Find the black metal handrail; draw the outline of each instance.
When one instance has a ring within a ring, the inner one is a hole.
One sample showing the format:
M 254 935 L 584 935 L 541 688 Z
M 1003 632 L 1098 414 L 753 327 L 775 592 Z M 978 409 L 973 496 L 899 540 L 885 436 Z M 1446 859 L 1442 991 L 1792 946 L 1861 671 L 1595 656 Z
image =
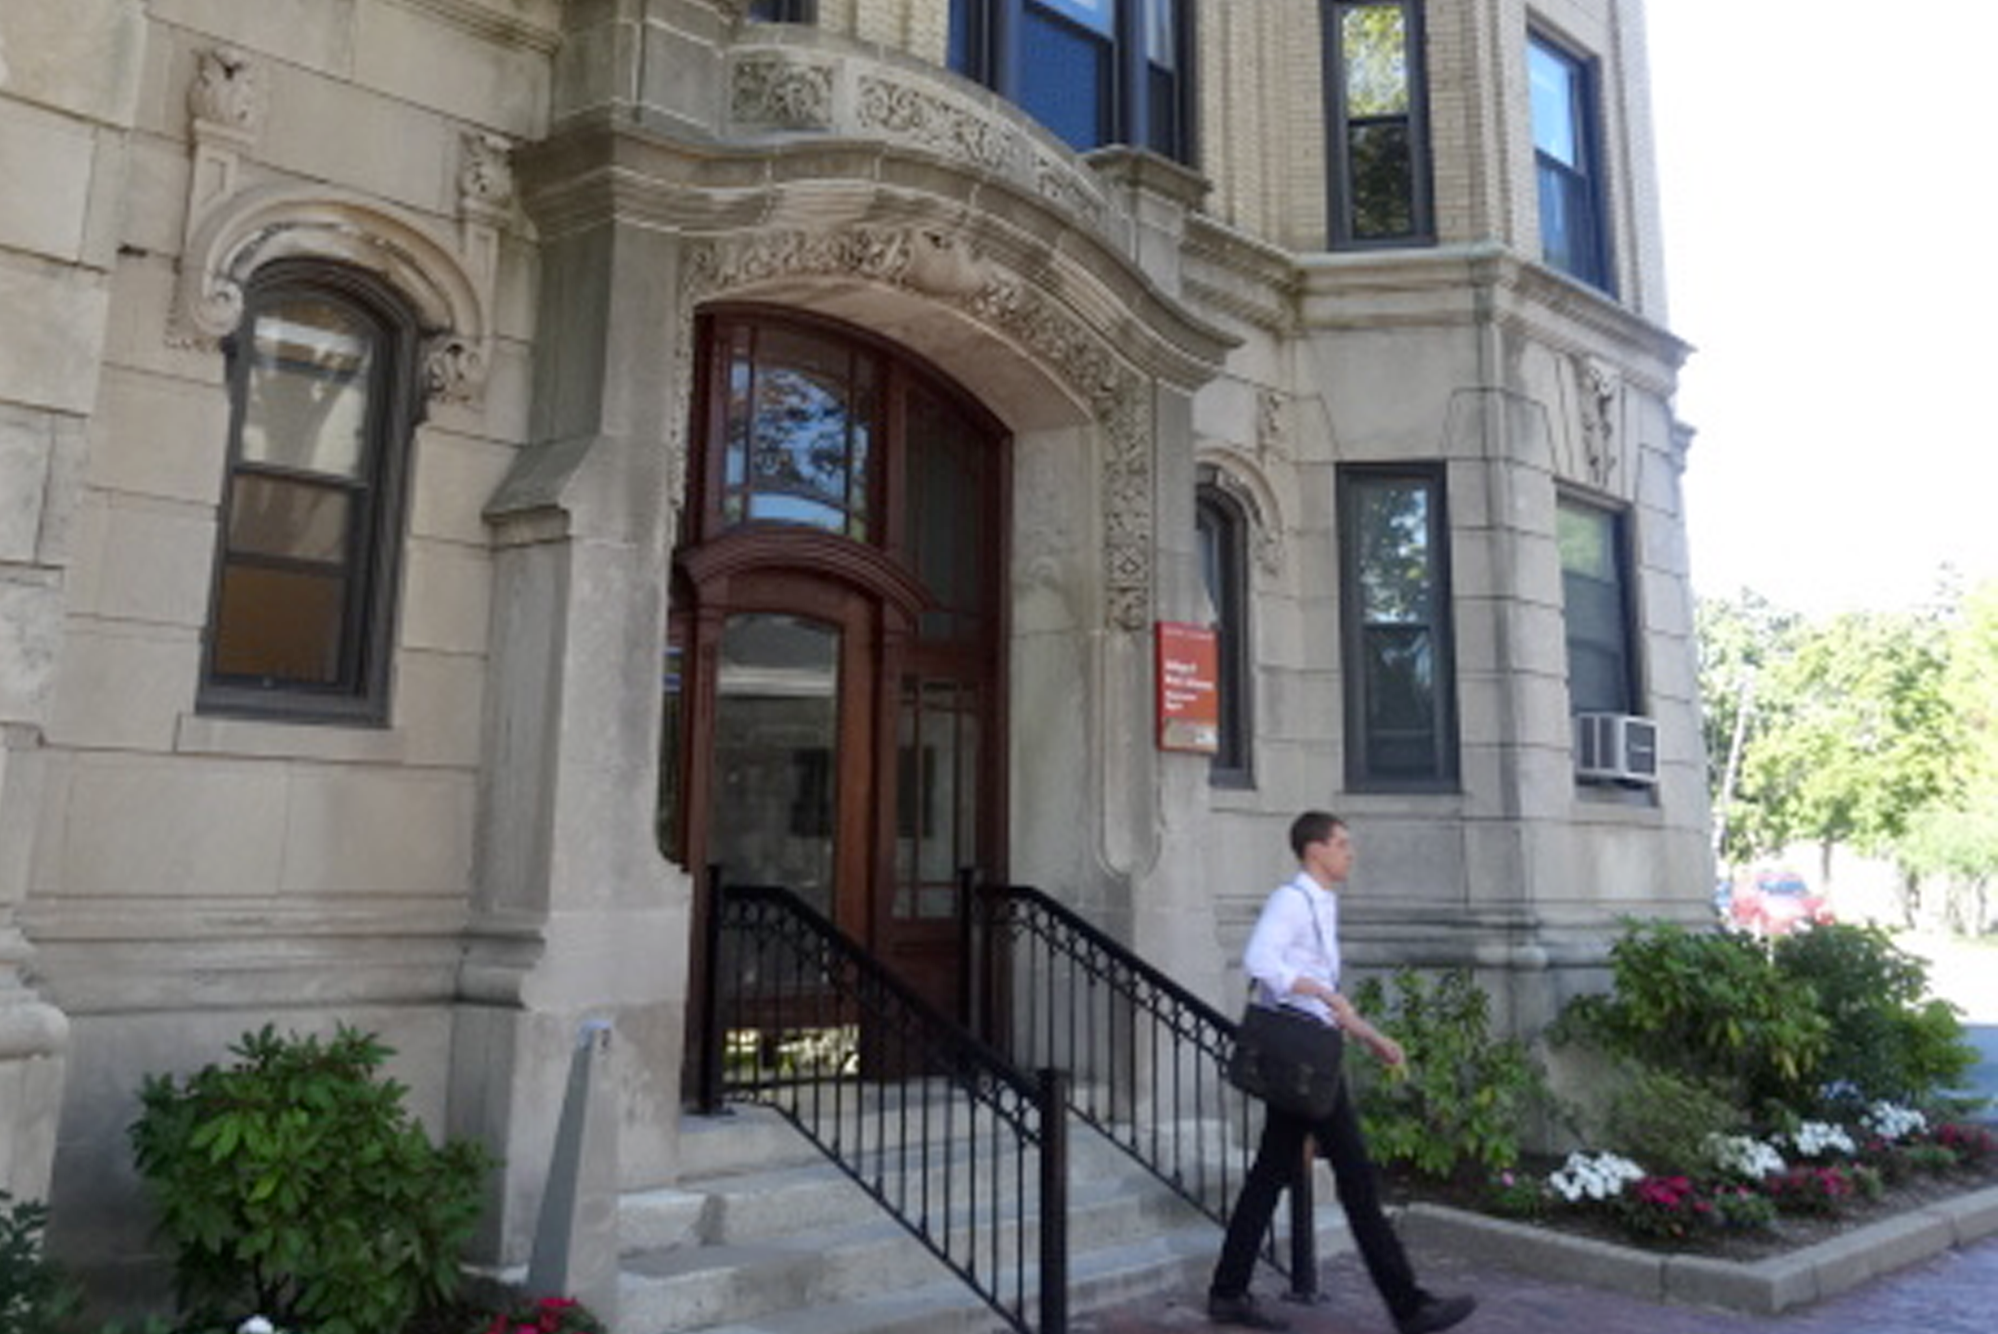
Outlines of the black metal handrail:
M 706 1023 L 698 1102 L 711 1112 L 727 1101 L 762 1103 L 782 1114 L 1020 1334 L 1064 1334 L 1067 1321 L 1067 1075 L 1051 1068 L 1029 1077 L 1007 1058 L 934 1009 L 799 897 L 781 888 L 727 885 L 712 871 L 703 983 Z
M 1224 1072 L 1237 1024 L 1138 955 L 1037 888 L 1018 885 L 975 885 L 967 874 L 960 889 L 967 914 L 965 970 L 974 1029 L 1018 1064 L 1068 1069 L 1070 1109 L 1202 1213 L 1224 1226 L 1260 1134 L 1260 1108 L 1228 1084 Z M 1308 1141 L 1290 1193 L 1290 1242 L 1286 1252 L 1271 1233 L 1262 1256 L 1290 1280 L 1293 1299 L 1310 1301 L 1318 1294 L 1311 1148 Z

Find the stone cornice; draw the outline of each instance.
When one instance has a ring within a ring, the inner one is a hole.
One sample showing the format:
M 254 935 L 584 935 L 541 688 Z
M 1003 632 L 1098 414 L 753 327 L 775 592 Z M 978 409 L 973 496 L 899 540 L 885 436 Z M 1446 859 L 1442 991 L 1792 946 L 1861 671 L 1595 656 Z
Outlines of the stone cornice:
M 395 5 L 431 16 L 471 36 L 497 44 L 550 54 L 561 45 L 560 12 L 564 0 L 507 0 L 504 8 L 490 0 L 389 0 Z M 541 13 L 541 20 L 521 14 L 522 10 Z
M 1676 372 L 1692 351 L 1689 343 L 1610 298 L 1494 243 L 1419 249 L 1299 256 L 1301 324 L 1311 330 L 1370 329 L 1494 323 L 1520 330 L 1570 355 L 1612 355 L 1634 382 L 1656 393 L 1670 394 Z

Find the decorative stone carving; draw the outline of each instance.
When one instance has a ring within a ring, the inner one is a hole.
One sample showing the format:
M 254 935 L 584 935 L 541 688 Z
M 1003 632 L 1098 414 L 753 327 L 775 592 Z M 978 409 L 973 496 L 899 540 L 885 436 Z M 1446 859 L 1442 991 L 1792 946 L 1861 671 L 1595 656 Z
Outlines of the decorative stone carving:
M 197 58 L 197 75 L 189 88 L 187 103 L 190 114 L 198 128 L 220 129 L 249 140 L 259 133 L 264 110 L 264 91 L 260 72 L 246 52 L 226 45 L 202 52 Z
M 1286 445 L 1282 397 L 1276 390 L 1265 389 L 1259 393 L 1257 402 L 1256 449 L 1258 456 L 1265 461 L 1273 454 L 1283 453 Z
M 467 213 L 481 212 L 503 214 L 513 204 L 515 185 L 510 156 L 511 145 L 505 137 L 488 132 L 471 131 L 461 137 L 461 163 L 458 178 L 461 210 Z
M 438 402 L 471 403 L 479 398 L 487 378 L 487 359 L 484 351 L 453 331 L 432 336 L 424 346 L 423 367 L 426 392 Z
M 732 68 L 731 117 L 736 123 L 768 126 L 783 129 L 828 129 L 833 119 L 833 69 L 828 65 L 802 62 L 785 56 L 761 54 L 738 59 Z
M 1616 438 L 1616 421 L 1622 386 L 1618 371 L 1607 362 L 1591 357 L 1576 357 L 1576 378 L 1581 397 L 1580 436 L 1585 474 L 1590 483 L 1601 489 L 1608 489 L 1616 472 L 1621 445 Z
M 691 244 L 684 264 L 683 315 L 688 322 L 697 303 L 722 292 L 777 279 L 801 276 L 856 277 L 909 288 L 949 302 L 1027 350 L 1071 386 L 1102 428 L 1103 565 L 1106 618 L 1112 628 L 1136 632 L 1149 627 L 1152 607 L 1152 418 L 1147 380 L 1104 340 L 1023 277 L 931 228 L 857 227 L 829 233 L 781 232 Z M 685 457 L 683 440 L 677 442 L 676 463 Z
M 858 117 L 862 130 L 912 143 L 927 150 L 995 172 L 1017 172 L 1024 148 L 1022 137 L 1007 126 L 978 115 L 968 107 L 919 88 L 868 74 L 859 80 Z
M 1037 153 L 1034 177 L 1035 187 L 1045 199 L 1082 217 L 1094 228 L 1101 229 L 1107 224 L 1107 209 L 1104 200 L 1094 186 L 1093 179 L 1082 176 L 1068 162 L 1050 155 Z

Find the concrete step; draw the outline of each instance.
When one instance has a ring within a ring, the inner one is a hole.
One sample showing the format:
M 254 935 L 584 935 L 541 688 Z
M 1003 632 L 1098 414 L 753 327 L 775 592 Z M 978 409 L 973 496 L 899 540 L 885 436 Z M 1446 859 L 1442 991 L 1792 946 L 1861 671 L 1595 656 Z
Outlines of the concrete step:
M 915 1334 L 963 1334 L 1004 1324 L 981 1298 L 788 1123 L 764 1109 L 752 1109 L 718 1124 L 686 1126 L 682 1142 L 697 1141 L 689 1159 L 716 1170 L 685 1179 L 680 1189 L 627 1195 L 619 1207 L 624 1256 L 620 1293 L 619 1334 L 686 1334 L 893 1329 Z M 1203 1280 L 1219 1246 L 1219 1230 L 1091 1130 L 1072 1130 L 1069 1211 L 1071 1311 Z M 979 1269 L 1012 1276 L 1016 1247 L 1036 1245 L 1037 1232 L 992 1223 L 1038 1215 L 1037 1183 L 1027 1182 L 1022 1201 L 1006 1168 L 997 1206 L 981 1184 L 979 1226 L 997 1248 L 981 1247 Z M 961 1168 L 969 1146 L 962 1139 L 952 1146 L 952 1213 L 966 1207 Z M 1344 1246 L 1343 1223 L 1320 1209 L 1321 1254 Z M 931 1217 L 943 1217 L 942 1187 L 932 1183 Z M 1024 1287 L 1031 1298 L 1039 1283 L 1029 1264 Z M 982 1170 L 991 1146 L 980 1145 Z

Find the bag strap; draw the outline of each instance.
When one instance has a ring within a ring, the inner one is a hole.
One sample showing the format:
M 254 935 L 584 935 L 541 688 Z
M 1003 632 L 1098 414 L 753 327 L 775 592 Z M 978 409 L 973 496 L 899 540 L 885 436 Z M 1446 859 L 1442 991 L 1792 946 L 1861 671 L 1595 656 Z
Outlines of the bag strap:
M 1292 882 L 1290 886 L 1306 899 L 1307 907 L 1321 953 L 1330 968 L 1335 962 L 1325 942 L 1320 921 L 1317 915 L 1315 902 L 1302 886 Z

